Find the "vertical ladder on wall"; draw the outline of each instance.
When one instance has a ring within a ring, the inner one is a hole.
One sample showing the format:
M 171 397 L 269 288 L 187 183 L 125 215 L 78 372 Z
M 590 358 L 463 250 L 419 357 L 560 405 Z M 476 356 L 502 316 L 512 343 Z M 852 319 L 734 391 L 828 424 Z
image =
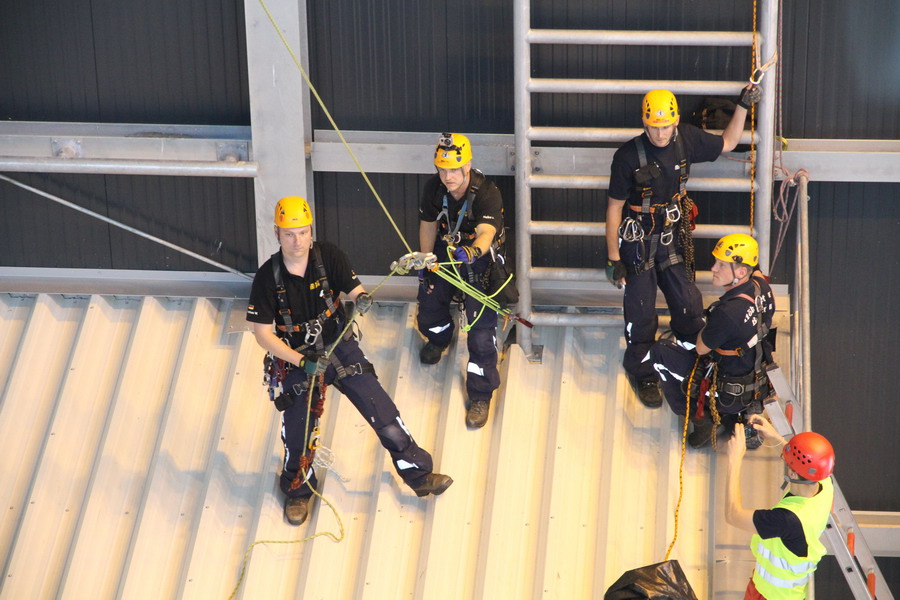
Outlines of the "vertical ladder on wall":
M 834 501 L 832 511 L 823 536 L 826 547 L 835 557 L 856 600 L 893 600 L 893 596 L 886 583 L 861 530 L 834 476 Z M 777 432 L 784 437 L 791 436 L 795 434 L 793 407 L 797 405 L 794 393 L 785 375 L 779 367 L 769 370 L 769 376 L 777 395 L 768 400 L 765 409 Z
M 533 313 L 532 281 L 562 281 L 605 282 L 604 269 L 542 268 L 532 266 L 532 235 L 552 235 L 603 236 L 605 224 L 592 222 L 538 222 L 532 220 L 532 188 L 574 189 L 606 189 L 610 180 L 607 175 L 582 175 L 570 173 L 543 173 L 539 165 L 540 148 L 532 148 L 532 142 L 624 142 L 641 133 L 642 129 L 533 127 L 531 116 L 531 93 L 643 94 L 652 89 L 665 88 L 676 94 L 738 95 L 746 81 L 674 81 L 535 78 L 531 76 L 531 44 L 681 46 L 752 46 L 753 32 L 677 31 L 544 30 L 531 28 L 530 0 L 517 0 L 514 7 L 515 95 L 517 276 L 520 282 L 519 313 L 536 325 L 586 326 L 598 325 L 602 315 Z M 771 204 L 774 115 L 774 85 L 763 85 L 763 98 L 758 106 L 757 199 L 755 221 L 758 225 L 755 232 L 761 247 L 761 266 L 768 268 L 769 216 Z M 692 177 L 688 188 L 695 191 L 749 192 L 751 184 L 749 177 L 715 178 Z M 776 0 L 761 0 L 762 56 L 769 56 L 775 47 L 777 18 Z M 529 360 L 540 361 L 540 349 L 532 349 L 531 330 L 520 326 L 517 339 Z M 734 231 L 734 226 L 699 225 L 693 235 L 702 238 L 717 238 Z M 750 143 L 749 133 L 745 133 L 740 143 Z M 698 273 L 698 280 L 708 279 L 708 274 Z

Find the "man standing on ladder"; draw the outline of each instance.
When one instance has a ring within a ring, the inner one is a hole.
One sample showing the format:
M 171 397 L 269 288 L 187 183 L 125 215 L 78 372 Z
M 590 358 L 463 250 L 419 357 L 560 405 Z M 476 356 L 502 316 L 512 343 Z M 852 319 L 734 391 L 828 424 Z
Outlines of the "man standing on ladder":
M 696 345 L 682 340 L 662 339 L 653 344 L 649 352 L 650 362 L 659 376 L 666 401 L 677 415 L 684 415 L 688 411 L 695 430 L 688 437 L 689 444 L 695 449 L 708 445 L 714 436 L 730 430 L 739 417 L 763 412 L 763 400 L 769 396 L 768 365 L 772 364 L 772 348 L 767 339 L 771 327 L 775 306 L 771 288 L 758 268 L 758 244 L 750 235 L 736 233 L 723 237 L 713 249 L 713 285 L 725 288 L 725 293 L 707 309 L 708 320 L 696 338 Z M 756 449 L 759 439 L 750 439 L 747 446 Z M 689 392 L 690 406 L 686 400 Z
M 332 385 L 346 395 L 378 436 L 403 481 L 420 496 L 443 493 L 453 482 L 449 476 L 433 472 L 432 456 L 417 445 L 401 418 L 397 407 L 378 382 L 374 368 L 363 353 L 350 329 L 340 338 L 348 320 L 339 297 L 342 292 L 362 315 L 372 306 L 372 299 L 364 290 L 344 253 L 334 244 L 312 241 L 312 212 L 304 198 L 296 196 L 281 198 L 275 209 L 275 233 L 281 249 L 260 267 L 253 281 L 246 319 L 251 322 L 257 343 L 267 352 L 267 376 L 271 398 L 282 415 L 282 438 L 284 445 L 284 462 L 279 485 L 285 496 L 284 515 L 292 525 L 301 525 L 307 519 L 309 498 L 318 485 L 312 461 L 317 443 L 314 425 L 323 408 L 325 386 Z
M 452 259 L 462 278 L 482 292 L 486 289 L 484 281 L 493 261 L 505 261 L 502 251 L 504 233 L 502 197 L 497 186 L 471 165 L 473 155 L 469 138 L 460 134 L 443 133 L 435 150 L 433 161 L 438 173 L 426 182 L 419 209 L 420 227 L 420 250 L 424 253 L 434 252 L 440 262 Z M 466 390 L 469 404 L 467 408 L 466 425 L 471 428 L 482 428 L 487 421 L 492 394 L 500 386 L 496 335 L 497 313 L 467 295 L 462 302 L 469 327 L 467 342 L 469 357 L 467 368 Z M 457 292 L 456 287 L 424 268 L 419 274 L 420 284 L 418 295 L 418 329 L 428 340 L 419 352 L 422 364 L 436 364 L 452 339 L 454 325 L 449 308 Z
M 819 540 L 827 525 L 834 498 L 834 489 L 831 477 L 834 467 L 834 450 L 826 438 L 814 432 L 799 433 L 786 442 L 762 415 L 752 415 L 748 426 L 753 427 L 763 441 L 784 445 L 782 456 L 788 471 L 782 489 L 790 484 L 789 492 L 770 510 L 750 510 L 743 507 L 740 482 L 741 467 L 745 452 L 743 424 L 736 424 L 734 437 L 728 442 L 725 517 L 729 524 L 752 533 L 751 548 L 757 563 L 744 595 L 745 600 L 801 600 L 807 597 L 808 582 L 827 549 Z
M 655 305 L 657 286 L 662 290 L 671 314 L 671 328 L 678 339 L 693 343 L 702 325 L 702 297 L 693 282 L 693 247 L 691 234 L 694 207 L 685 190 L 691 163 L 715 161 L 721 153 L 733 150 L 739 142 L 749 107 L 760 99 L 761 89 L 749 84 L 742 92 L 731 120 L 721 136 L 708 133 L 689 124 L 681 124 L 675 96 L 668 90 L 652 90 L 644 96 L 642 106 L 643 134 L 623 144 L 614 155 L 609 183 L 605 233 L 608 253 L 606 272 L 608 280 L 619 288 L 625 287 L 623 303 L 627 346 L 623 364 L 636 395 L 644 405 L 653 408 L 661 406 L 662 400 L 656 375 L 646 355 L 655 340 L 658 322 Z

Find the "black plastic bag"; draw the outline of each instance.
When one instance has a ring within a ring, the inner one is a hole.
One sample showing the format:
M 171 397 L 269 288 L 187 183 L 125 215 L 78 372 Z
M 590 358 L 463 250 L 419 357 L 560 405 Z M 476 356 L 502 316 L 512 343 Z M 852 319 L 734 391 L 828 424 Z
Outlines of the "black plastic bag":
M 698 600 L 677 560 L 671 560 L 627 571 L 613 585 L 608 588 L 604 596 L 604 600 Z

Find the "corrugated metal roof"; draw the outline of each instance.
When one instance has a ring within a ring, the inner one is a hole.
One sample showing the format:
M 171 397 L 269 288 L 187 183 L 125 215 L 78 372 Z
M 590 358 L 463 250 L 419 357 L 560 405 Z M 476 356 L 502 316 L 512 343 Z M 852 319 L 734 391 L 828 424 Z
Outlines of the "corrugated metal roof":
M 419 443 L 433 452 L 437 466 L 456 480 L 442 497 L 419 499 L 398 482 L 386 453 L 351 404 L 331 391 L 321 429 L 345 481 L 330 473 L 322 479 L 322 492 L 336 512 L 317 500 L 308 523 L 297 529 L 285 523 L 275 482 L 281 459 L 278 418 L 261 386 L 261 351 L 243 327 L 245 301 L 151 297 L 0 294 L 0 373 L 3 377 L 0 411 L 0 507 L 1 598 L 227 598 L 238 579 L 245 550 L 256 540 L 275 540 L 254 547 L 239 598 L 596 598 L 626 570 L 662 560 L 673 532 L 680 452 L 680 422 L 667 410 L 646 410 L 635 399 L 619 367 L 623 345 L 620 322 L 597 328 L 538 328 L 535 341 L 543 346 L 543 363 L 529 363 L 517 345 L 510 348 L 502 365 L 503 381 L 486 428 L 471 432 L 464 427 L 463 343 L 455 342 L 446 360 L 430 368 L 418 363 L 414 304 L 380 302 L 364 319 L 362 344 Z M 712 453 L 689 452 L 684 463 L 684 492 L 675 552 L 700 598 L 744 587 L 751 568 L 746 536 L 723 526 L 715 498 L 722 485 Z M 773 502 L 779 462 L 761 450 L 750 461 L 751 470 L 774 484 L 745 492 L 746 504 Z M 345 533 L 340 544 L 324 537 L 299 543 L 315 532 Z

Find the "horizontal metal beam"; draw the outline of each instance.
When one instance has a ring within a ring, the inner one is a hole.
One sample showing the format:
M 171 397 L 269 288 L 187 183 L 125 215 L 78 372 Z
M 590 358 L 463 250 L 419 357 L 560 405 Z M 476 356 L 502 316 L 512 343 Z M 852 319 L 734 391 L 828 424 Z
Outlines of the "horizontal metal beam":
M 530 277 L 533 281 L 544 280 L 542 281 L 593 282 L 607 282 L 605 269 L 573 268 L 541 267 L 531 267 Z M 696 272 L 696 283 L 708 283 L 712 281 L 712 274 L 708 271 L 700 271 Z
M 609 185 L 609 176 L 578 175 L 530 175 L 529 184 L 534 188 L 557 189 L 607 189 Z M 750 192 L 750 178 L 709 178 L 691 177 L 689 185 L 690 190 L 699 191 L 744 192 Z
M 594 45 L 631 45 L 654 46 L 750 46 L 753 42 L 753 34 L 749 32 L 699 31 L 610 30 L 572 30 L 550 29 L 530 29 L 526 37 L 528 42 L 534 44 L 571 44 Z
M 573 79 L 551 78 L 533 78 L 528 81 L 527 90 L 533 93 L 581 93 L 604 94 L 645 94 L 648 90 L 663 88 L 671 91 L 676 94 L 729 96 L 738 94 L 747 83 L 739 81 L 733 82 L 724 81 L 652 80 Z
M 536 221 L 530 221 L 529 226 L 529 232 L 533 235 L 589 236 L 605 236 L 605 222 L 598 222 Z M 692 236 L 701 239 L 719 239 L 727 235 L 748 229 L 747 227 L 738 225 L 727 225 L 697 224 Z
M 218 177 L 256 177 L 258 166 L 256 162 L 228 162 L 178 161 L 115 159 L 54 159 L 12 158 L 0 156 L 0 171 L 14 172 L 64 173 L 87 174 L 177 176 Z
M 554 141 L 616 143 L 623 143 L 643 133 L 643 128 L 610 128 L 570 127 L 531 127 L 528 131 L 528 138 L 533 141 Z M 750 132 L 746 130 L 741 134 L 740 144 L 750 144 L 752 138 Z M 708 130 L 709 133 L 721 135 L 723 130 Z
M 252 152 L 248 127 L 138 124 L 44 123 L 37 122 L 0 122 L 0 171 L 31 172 L 212 176 L 219 177 L 255 177 L 257 166 L 252 160 Z

